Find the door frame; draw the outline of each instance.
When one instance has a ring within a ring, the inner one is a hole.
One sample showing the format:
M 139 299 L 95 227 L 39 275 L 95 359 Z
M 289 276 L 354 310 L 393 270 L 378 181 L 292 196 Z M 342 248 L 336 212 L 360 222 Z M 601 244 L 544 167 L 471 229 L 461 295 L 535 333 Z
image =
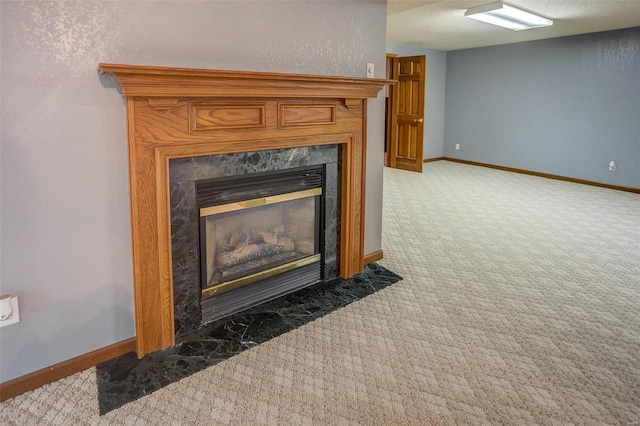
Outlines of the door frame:
M 392 136 L 392 130 L 394 121 L 393 119 L 397 113 L 397 104 L 393 101 L 395 100 L 394 96 L 396 83 L 385 86 L 385 133 L 384 156 L 384 166 L 390 167 L 391 140 Z M 386 53 L 386 78 L 388 79 L 397 80 L 397 73 L 394 59 L 399 55 L 391 53 Z

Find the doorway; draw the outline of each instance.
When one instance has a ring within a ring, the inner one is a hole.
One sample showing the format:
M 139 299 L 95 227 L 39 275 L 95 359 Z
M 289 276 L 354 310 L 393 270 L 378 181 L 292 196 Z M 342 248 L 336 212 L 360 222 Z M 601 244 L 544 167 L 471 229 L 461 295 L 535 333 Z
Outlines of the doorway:
M 426 69 L 426 59 L 424 55 L 419 56 L 401 57 L 388 53 L 386 65 L 387 78 L 397 80 L 395 84 L 387 88 L 386 105 L 385 160 L 385 166 L 422 173 L 425 99 Z

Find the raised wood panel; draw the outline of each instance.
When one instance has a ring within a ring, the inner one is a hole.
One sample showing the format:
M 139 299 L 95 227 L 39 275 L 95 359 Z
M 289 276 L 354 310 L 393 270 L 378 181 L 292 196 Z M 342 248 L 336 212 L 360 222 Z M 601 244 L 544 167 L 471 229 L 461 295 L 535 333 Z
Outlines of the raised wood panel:
M 399 80 L 397 84 L 397 91 L 398 93 L 397 98 L 398 106 L 397 110 L 398 114 L 408 114 L 407 105 L 405 99 L 406 99 L 407 83 L 406 81 L 401 81 Z
M 189 128 L 191 133 L 214 131 L 225 129 L 262 128 L 266 127 L 266 103 L 252 104 L 201 103 L 189 103 Z
M 398 77 L 402 77 L 410 75 L 414 74 L 413 73 L 413 63 L 411 62 L 399 62 L 398 69 L 399 67 L 398 73 Z
M 415 160 L 416 158 L 417 152 L 417 148 L 418 130 L 417 126 L 409 126 L 410 135 L 409 142 L 409 149 L 408 158 Z
M 138 357 L 175 344 L 168 177 L 168 162 L 172 158 L 329 144 L 338 144 L 342 146 L 341 169 L 341 232 L 340 275 L 346 278 L 362 271 L 364 266 L 364 207 L 366 139 L 366 97 L 374 97 L 389 80 L 384 80 L 259 73 L 225 72 L 100 64 L 102 71 L 115 73 L 127 97 L 130 155 L 130 166 L 137 346 Z M 150 102 L 149 98 L 170 97 L 176 95 L 177 101 Z M 249 102 L 237 102 L 245 97 Z M 292 107 L 279 109 L 278 105 Z
M 419 115 L 420 111 L 420 92 L 419 94 L 420 85 L 415 83 L 411 80 L 400 80 L 398 83 L 398 111 L 400 114 L 413 115 Z
M 280 103 L 278 106 L 278 119 L 279 127 L 283 128 L 290 127 L 308 126 L 329 125 L 336 125 L 336 103 L 318 104 L 300 104 Z
M 415 115 L 420 115 L 420 95 L 419 91 L 423 89 L 417 82 L 409 81 L 408 83 L 411 89 L 411 107 L 410 114 Z
M 406 151 L 405 153 L 406 145 L 407 144 L 398 144 L 397 146 L 397 150 L 395 154 L 397 158 L 402 158 L 406 157 Z M 405 133 L 407 129 L 407 126 L 399 125 L 398 128 L 398 138 L 401 140 L 406 140 L 407 136 L 406 137 Z
M 135 129 L 136 147 L 140 155 L 153 155 L 153 147 L 171 144 L 191 145 L 195 143 L 216 144 L 230 141 L 234 142 L 253 139 L 257 140 L 275 137 L 291 137 L 312 136 L 320 134 L 341 133 L 348 129 L 352 131 L 359 131 L 362 107 L 358 105 L 348 107 L 344 103 L 334 102 L 336 120 L 336 125 L 326 126 L 294 126 L 286 128 L 286 134 L 278 124 L 279 102 L 275 100 L 265 100 L 266 127 L 262 128 L 222 129 L 209 132 L 189 132 L 189 105 L 192 100 L 181 101 L 167 113 L 158 114 L 156 110 L 148 107 L 144 98 L 134 98 L 136 109 L 136 120 L 138 124 Z M 260 145 L 254 145 L 252 150 L 260 150 Z M 337 121 L 339 116 L 339 125 Z
M 407 142 L 405 143 L 397 145 L 397 149 L 395 155 L 399 158 L 414 160 L 417 158 L 419 149 L 419 130 L 417 126 L 410 124 L 400 124 L 398 127 L 398 137 Z

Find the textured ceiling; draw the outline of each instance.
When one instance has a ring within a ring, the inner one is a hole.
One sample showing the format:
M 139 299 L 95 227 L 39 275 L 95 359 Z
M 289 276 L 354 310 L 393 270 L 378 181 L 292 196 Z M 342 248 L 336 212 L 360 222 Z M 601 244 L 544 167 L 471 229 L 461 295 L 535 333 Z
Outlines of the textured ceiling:
M 634 27 L 640 26 L 640 0 L 507 0 L 506 2 L 537 13 L 554 20 L 554 26 L 517 32 L 465 18 L 464 13 L 469 8 L 490 3 L 496 0 L 427 0 L 415 1 L 387 0 L 387 41 L 405 43 L 440 50 L 454 50 L 519 42 Z

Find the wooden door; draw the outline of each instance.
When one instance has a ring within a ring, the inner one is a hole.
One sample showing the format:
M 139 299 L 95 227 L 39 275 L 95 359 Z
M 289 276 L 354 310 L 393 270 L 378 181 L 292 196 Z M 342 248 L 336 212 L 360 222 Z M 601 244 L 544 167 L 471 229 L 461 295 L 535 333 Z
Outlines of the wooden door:
M 391 129 L 391 140 L 390 167 L 419 172 L 422 172 L 423 156 L 424 106 L 426 67 L 426 56 L 413 56 L 411 57 L 400 57 L 394 58 L 394 77 L 397 81 L 393 91 L 393 109 Z

